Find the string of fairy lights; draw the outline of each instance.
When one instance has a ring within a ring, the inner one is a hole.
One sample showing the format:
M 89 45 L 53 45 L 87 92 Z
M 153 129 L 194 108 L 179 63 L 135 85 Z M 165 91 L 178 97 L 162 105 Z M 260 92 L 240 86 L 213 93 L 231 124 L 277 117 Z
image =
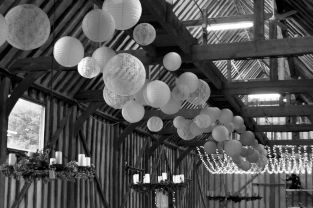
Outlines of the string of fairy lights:
M 237 165 L 233 162 L 231 157 L 227 156 L 223 151 L 217 149 L 216 154 L 207 154 L 202 146 L 196 148 L 202 162 L 208 171 L 213 174 L 256 174 L 260 173 L 279 174 L 286 173 L 284 174 L 289 174 L 293 173 L 298 174 L 302 174 L 306 173 L 308 174 L 312 174 L 313 163 L 313 159 L 311 153 L 313 150 L 313 145 L 310 146 L 306 145 L 302 146 L 288 145 L 276 145 L 269 147 L 268 145 L 266 148 L 268 155 L 268 162 L 263 169 L 257 164 L 254 162 L 249 170 L 245 171 L 237 167 Z

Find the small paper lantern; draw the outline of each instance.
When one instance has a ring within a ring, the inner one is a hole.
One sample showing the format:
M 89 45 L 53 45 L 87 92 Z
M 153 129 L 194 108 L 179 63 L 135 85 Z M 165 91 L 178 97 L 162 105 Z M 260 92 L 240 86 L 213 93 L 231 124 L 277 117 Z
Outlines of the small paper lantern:
M 204 149 L 207 154 L 215 154 L 216 152 L 217 147 L 216 143 L 212 141 L 209 141 L 204 144 Z
M 240 135 L 240 141 L 242 144 L 243 145 L 248 146 L 252 146 L 254 143 L 255 137 L 253 133 L 254 132 L 248 131 L 246 131 Z
M 194 137 L 201 135 L 203 133 L 199 127 L 193 122 L 191 122 L 189 128 L 189 129 L 191 133 Z
M 199 85 L 198 89 L 194 92 L 190 94 L 190 96 L 187 101 L 192 104 L 195 105 L 204 105 L 207 101 L 209 98 L 211 94 L 211 91 L 209 85 L 204 81 L 200 79 L 199 80 Z
M 230 123 L 233 119 L 233 112 L 231 110 L 227 109 L 222 109 L 220 117 L 218 119 L 220 123 L 225 124 Z
M 206 133 L 211 133 L 214 128 L 216 125 L 216 123 L 213 123 L 207 128 L 202 129 L 203 132 Z
M 163 127 L 163 122 L 161 118 L 154 116 L 150 118 L 147 122 L 147 126 L 149 130 L 153 132 L 157 132 L 161 130 Z
M 97 65 L 95 60 L 91 57 L 85 57 L 79 62 L 78 67 L 78 71 L 79 73 L 82 77 L 90 79 L 96 77 L 100 72 L 100 67 Z
M 174 118 L 173 123 L 174 127 L 179 128 L 183 128 L 185 125 L 187 121 L 184 117 L 180 116 L 178 116 Z
M 231 134 L 234 130 L 234 125 L 231 121 L 230 123 L 228 123 L 224 125 L 228 130 Z
M 111 48 L 104 46 L 97 49 L 93 52 L 92 56 L 95 60 L 97 65 L 100 67 L 101 71 L 102 72 L 109 60 L 115 56 L 117 54 Z
M 117 30 L 127 30 L 131 28 L 136 25 L 140 18 L 142 13 L 142 8 L 141 4 L 139 0 L 106 0 L 103 5 L 103 9 L 109 12 L 113 17 L 115 21 L 115 25 Z
M 189 97 L 190 93 L 190 89 L 185 85 L 176 85 L 173 89 L 171 93 L 172 96 L 174 100 L 179 101 L 183 101 L 187 99 Z
M 247 157 L 249 153 L 249 151 L 248 147 L 246 147 L 242 146 L 241 153 L 239 154 L 243 157 Z
M 115 56 L 109 60 L 103 71 L 103 79 L 106 87 L 117 94 L 124 96 L 128 96 L 136 94 L 144 85 L 146 80 L 146 71 L 143 64 L 139 59 L 132 55 L 125 53 L 120 53 Z
M 165 106 L 169 101 L 171 97 L 171 93 L 169 88 L 167 84 L 164 82 L 158 80 L 154 80 L 147 84 L 146 91 L 145 91 L 148 104 L 155 108 L 159 108 Z
M 111 40 L 114 34 L 115 30 L 115 23 L 113 18 L 111 14 L 104 10 L 100 9 L 94 9 L 87 13 L 84 18 L 82 24 L 82 29 L 87 38 L 95 42 L 102 42 Z
M 246 157 L 246 160 L 250 162 L 251 163 L 257 163 L 259 159 L 259 155 L 257 151 L 254 150 L 254 152 Z
M 5 17 L 8 28 L 8 37 L 7 41 L 14 47 L 23 50 L 32 50 L 37 48 L 41 46 L 48 40 L 50 32 L 50 22 L 47 14 L 38 7 L 34 5 L 30 4 L 23 4 L 17 6 L 13 8 L 7 13 Z
M 1 13 L 0 15 L 0 29 L 1 27 L 0 34 L 0 46 L 2 46 L 6 41 L 8 37 L 8 25 L 6 23 L 5 19 Z
M 149 80 L 146 80 L 144 85 L 134 96 L 135 101 L 140 104 L 146 106 L 144 105 L 148 105 L 148 103 L 146 101 L 145 95 L 146 91 L 146 87 L 149 82 Z
M 198 78 L 194 73 L 190 72 L 184 72 L 184 73 L 180 75 L 178 79 L 176 81 L 177 85 L 184 85 L 188 87 L 191 93 L 195 92 L 198 88 L 200 83 Z
M 73 37 L 67 36 L 61 38 L 56 42 L 54 46 L 53 53 L 55 60 L 61 65 L 65 67 L 73 67 L 77 65 L 84 56 L 84 49 L 82 43 L 77 39 Z
M 103 96 L 106 103 L 106 104 L 115 109 L 122 109 L 122 108 L 124 105 L 126 103 L 131 100 L 132 100 L 132 96 L 121 96 L 116 94 L 105 87 L 104 86 L 103 92 Z
M 232 123 L 234 124 L 234 127 L 236 130 L 239 129 L 243 126 L 244 126 L 244 121 L 242 117 L 240 116 L 234 116 L 233 119 Z
M 195 136 L 190 132 L 189 128 L 179 128 L 181 129 L 177 129 L 177 133 L 180 138 L 184 140 L 188 140 L 186 141 L 193 139 Z
M 228 140 L 230 141 L 226 141 L 224 147 L 225 153 L 231 157 L 238 156 L 240 155 L 242 149 L 242 145 L 239 141 L 235 140 Z
M 229 138 L 229 134 L 228 130 L 225 126 L 219 125 L 213 128 L 212 133 L 213 139 L 217 141 L 217 142 L 221 142 L 227 140 Z
M 150 44 L 155 40 L 156 36 L 156 31 L 152 25 L 148 23 L 141 23 L 136 26 L 133 32 L 133 37 L 136 42 L 140 45 L 146 46 Z
M 122 109 L 122 115 L 124 119 L 130 123 L 136 123 L 143 119 L 145 112 L 144 107 L 141 105 L 132 100 L 131 100 L 124 104 L 124 105 Z
M 163 64 L 166 69 L 170 71 L 174 71 L 178 70 L 181 66 L 182 62 L 181 56 L 178 53 L 174 52 L 169 52 L 171 53 L 166 54 L 163 59 Z
M 214 122 L 220 117 L 221 111 L 219 108 L 215 107 L 206 107 L 202 110 L 201 110 L 200 114 L 205 114 L 209 115 L 212 120 L 212 122 Z
M 251 169 L 252 165 L 249 161 L 244 160 L 244 161 L 241 162 L 240 167 L 242 170 L 247 171 Z
M 209 127 L 210 125 L 211 127 L 212 121 L 209 115 L 205 114 L 200 114 L 196 116 L 193 120 L 194 122 L 199 128 L 204 129 Z
M 181 101 L 176 101 L 173 97 L 172 95 L 168 103 L 162 107 L 160 108 L 162 112 L 168 115 L 176 114 L 181 108 L 181 103 L 182 105 Z
M 246 126 L 244 125 L 238 129 L 236 129 L 236 132 L 240 134 L 244 133 L 246 130 Z

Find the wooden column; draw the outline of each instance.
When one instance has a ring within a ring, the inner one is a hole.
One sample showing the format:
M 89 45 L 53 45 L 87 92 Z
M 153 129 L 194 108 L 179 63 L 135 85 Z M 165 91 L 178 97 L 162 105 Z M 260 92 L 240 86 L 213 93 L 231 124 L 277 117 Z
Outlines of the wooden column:
M 264 0 L 254 0 L 254 40 L 263 40 L 264 38 Z
M 277 58 L 271 58 L 270 61 L 270 79 L 273 80 L 278 80 L 278 62 Z M 269 26 L 269 38 L 272 39 L 277 39 L 277 23 L 274 21 L 270 21 Z
M 7 103 L 11 82 L 9 78 L 6 77 L 1 80 L 0 89 L 0 140 L 0 164 L 2 164 L 6 161 L 7 155 L 7 139 L 8 121 L 8 117 L 6 113 L 7 111 Z M 5 195 L 5 180 L 4 176 L 0 173 L 0 207 L 4 207 Z

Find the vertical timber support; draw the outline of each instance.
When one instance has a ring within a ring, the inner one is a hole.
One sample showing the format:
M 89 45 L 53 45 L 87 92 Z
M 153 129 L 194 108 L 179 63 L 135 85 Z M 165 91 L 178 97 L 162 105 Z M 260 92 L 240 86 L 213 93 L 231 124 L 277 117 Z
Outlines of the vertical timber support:
M 265 39 L 264 34 L 264 0 L 254 0 L 254 40 L 263 40 Z

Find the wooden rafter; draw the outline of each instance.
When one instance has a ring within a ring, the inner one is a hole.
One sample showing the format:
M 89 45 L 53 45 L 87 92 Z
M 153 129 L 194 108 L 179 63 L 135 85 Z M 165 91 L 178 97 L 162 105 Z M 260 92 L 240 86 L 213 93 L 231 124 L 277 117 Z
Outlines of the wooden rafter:
M 262 40 L 265 38 L 264 35 L 264 0 L 254 0 L 254 16 L 253 21 L 254 19 L 254 40 Z
M 313 105 L 287 105 L 285 106 L 266 106 L 248 107 L 244 107 L 242 111 L 246 111 L 250 118 L 251 117 L 280 117 L 299 116 L 306 116 L 313 115 Z
M 260 125 L 256 127 L 255 131 L 258 132 L 306 132 L 313 131 L 313 125 L 311 124 L 288 124 L 286 125 Z
M 271 140 L 269 141 L 269 145 L 313 145 L 313 139 L 300 139 L 296 140 Z

